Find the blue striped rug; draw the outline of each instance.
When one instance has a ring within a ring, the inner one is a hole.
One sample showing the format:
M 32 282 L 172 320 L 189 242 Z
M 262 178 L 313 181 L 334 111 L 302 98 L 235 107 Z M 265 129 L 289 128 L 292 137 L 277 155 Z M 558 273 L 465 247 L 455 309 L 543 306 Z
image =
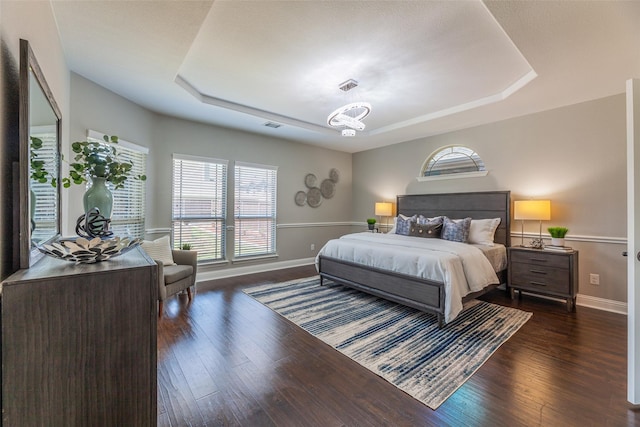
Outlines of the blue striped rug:
M 437 317 L 327 281 L 320 287 L 318 276 L 289 282 L 252 287 L 243 291 L 347 356 L 433 409 L 437 408 L 452 394 L 507 340 L 531 317 L 531 313 L 476 300 L 469 302 L 457 319 L 438 330 Z

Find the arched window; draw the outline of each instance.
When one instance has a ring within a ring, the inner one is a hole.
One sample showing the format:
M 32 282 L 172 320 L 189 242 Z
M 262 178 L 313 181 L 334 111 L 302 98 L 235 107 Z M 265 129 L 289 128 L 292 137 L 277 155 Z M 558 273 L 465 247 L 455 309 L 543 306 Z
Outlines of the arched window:
M 436 177 L 444 175 L 464 174 L 466 176 L 486 175 L 486 171 L 484 163 L 478 154 L 470 148 L 459 145 L 453 145 L 440 148 L 430 155 L 423 165 L 420 175 L 420 177 Z

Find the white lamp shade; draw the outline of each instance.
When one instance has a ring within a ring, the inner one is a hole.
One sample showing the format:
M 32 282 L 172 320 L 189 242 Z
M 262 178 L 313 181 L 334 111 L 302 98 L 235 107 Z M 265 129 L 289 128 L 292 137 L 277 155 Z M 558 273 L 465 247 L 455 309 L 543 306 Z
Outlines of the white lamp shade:
M 526 200 L 522 201 L 514 201 L 514 220 L 550 220 L 550 200 Z
M 392 203 L 388 202 L 376 202 L 375 205 L 375 215 L 380 216 L 392 216 Z

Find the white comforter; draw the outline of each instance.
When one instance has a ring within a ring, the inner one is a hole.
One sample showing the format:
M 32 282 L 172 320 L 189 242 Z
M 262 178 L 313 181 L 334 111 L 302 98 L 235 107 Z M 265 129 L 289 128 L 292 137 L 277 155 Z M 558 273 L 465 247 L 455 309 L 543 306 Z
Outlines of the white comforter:
M 462 311 L 462 298 L 467 294 L 478 291 L 491 284 L 499 284 L 499 280 L 490 263 L 480 249 L 467 244 L 438 239 L 411 237 L 394 234 L 363 232 L 343 236 L 338 239 L 330 240 L 318 253 L 316 260 L 316 268 L 318 264 L 318 257 L 322 255 L 347 261 L 444 283 L 445 287 L 445 323 L 452 320 Z

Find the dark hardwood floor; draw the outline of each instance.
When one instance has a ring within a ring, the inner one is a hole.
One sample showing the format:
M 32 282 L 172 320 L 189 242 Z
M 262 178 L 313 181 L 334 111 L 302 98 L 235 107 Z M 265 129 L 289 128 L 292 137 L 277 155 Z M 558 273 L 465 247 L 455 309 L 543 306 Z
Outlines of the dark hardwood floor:
M 533 312 L 534 316 L 435 412 L 241 292 L 243 288 L 263 283 L 276 282 L 315 275 L 315 269 L 311 266 L 217 281 L 211 290 L 199 289 L 191 303 L 183 295 L 165 302 L 165 313 L 158 325 L 158 418 L 160 426 L 206 426 L 229 425 L 252 426 L 640 426 L 640 415 L 626 402 L 626 316 L 578 306 L 576 313 L 567 313 L 563 303 L 528 296 L 512 301 L 500 289 L 484 296 L 484 300 Z

